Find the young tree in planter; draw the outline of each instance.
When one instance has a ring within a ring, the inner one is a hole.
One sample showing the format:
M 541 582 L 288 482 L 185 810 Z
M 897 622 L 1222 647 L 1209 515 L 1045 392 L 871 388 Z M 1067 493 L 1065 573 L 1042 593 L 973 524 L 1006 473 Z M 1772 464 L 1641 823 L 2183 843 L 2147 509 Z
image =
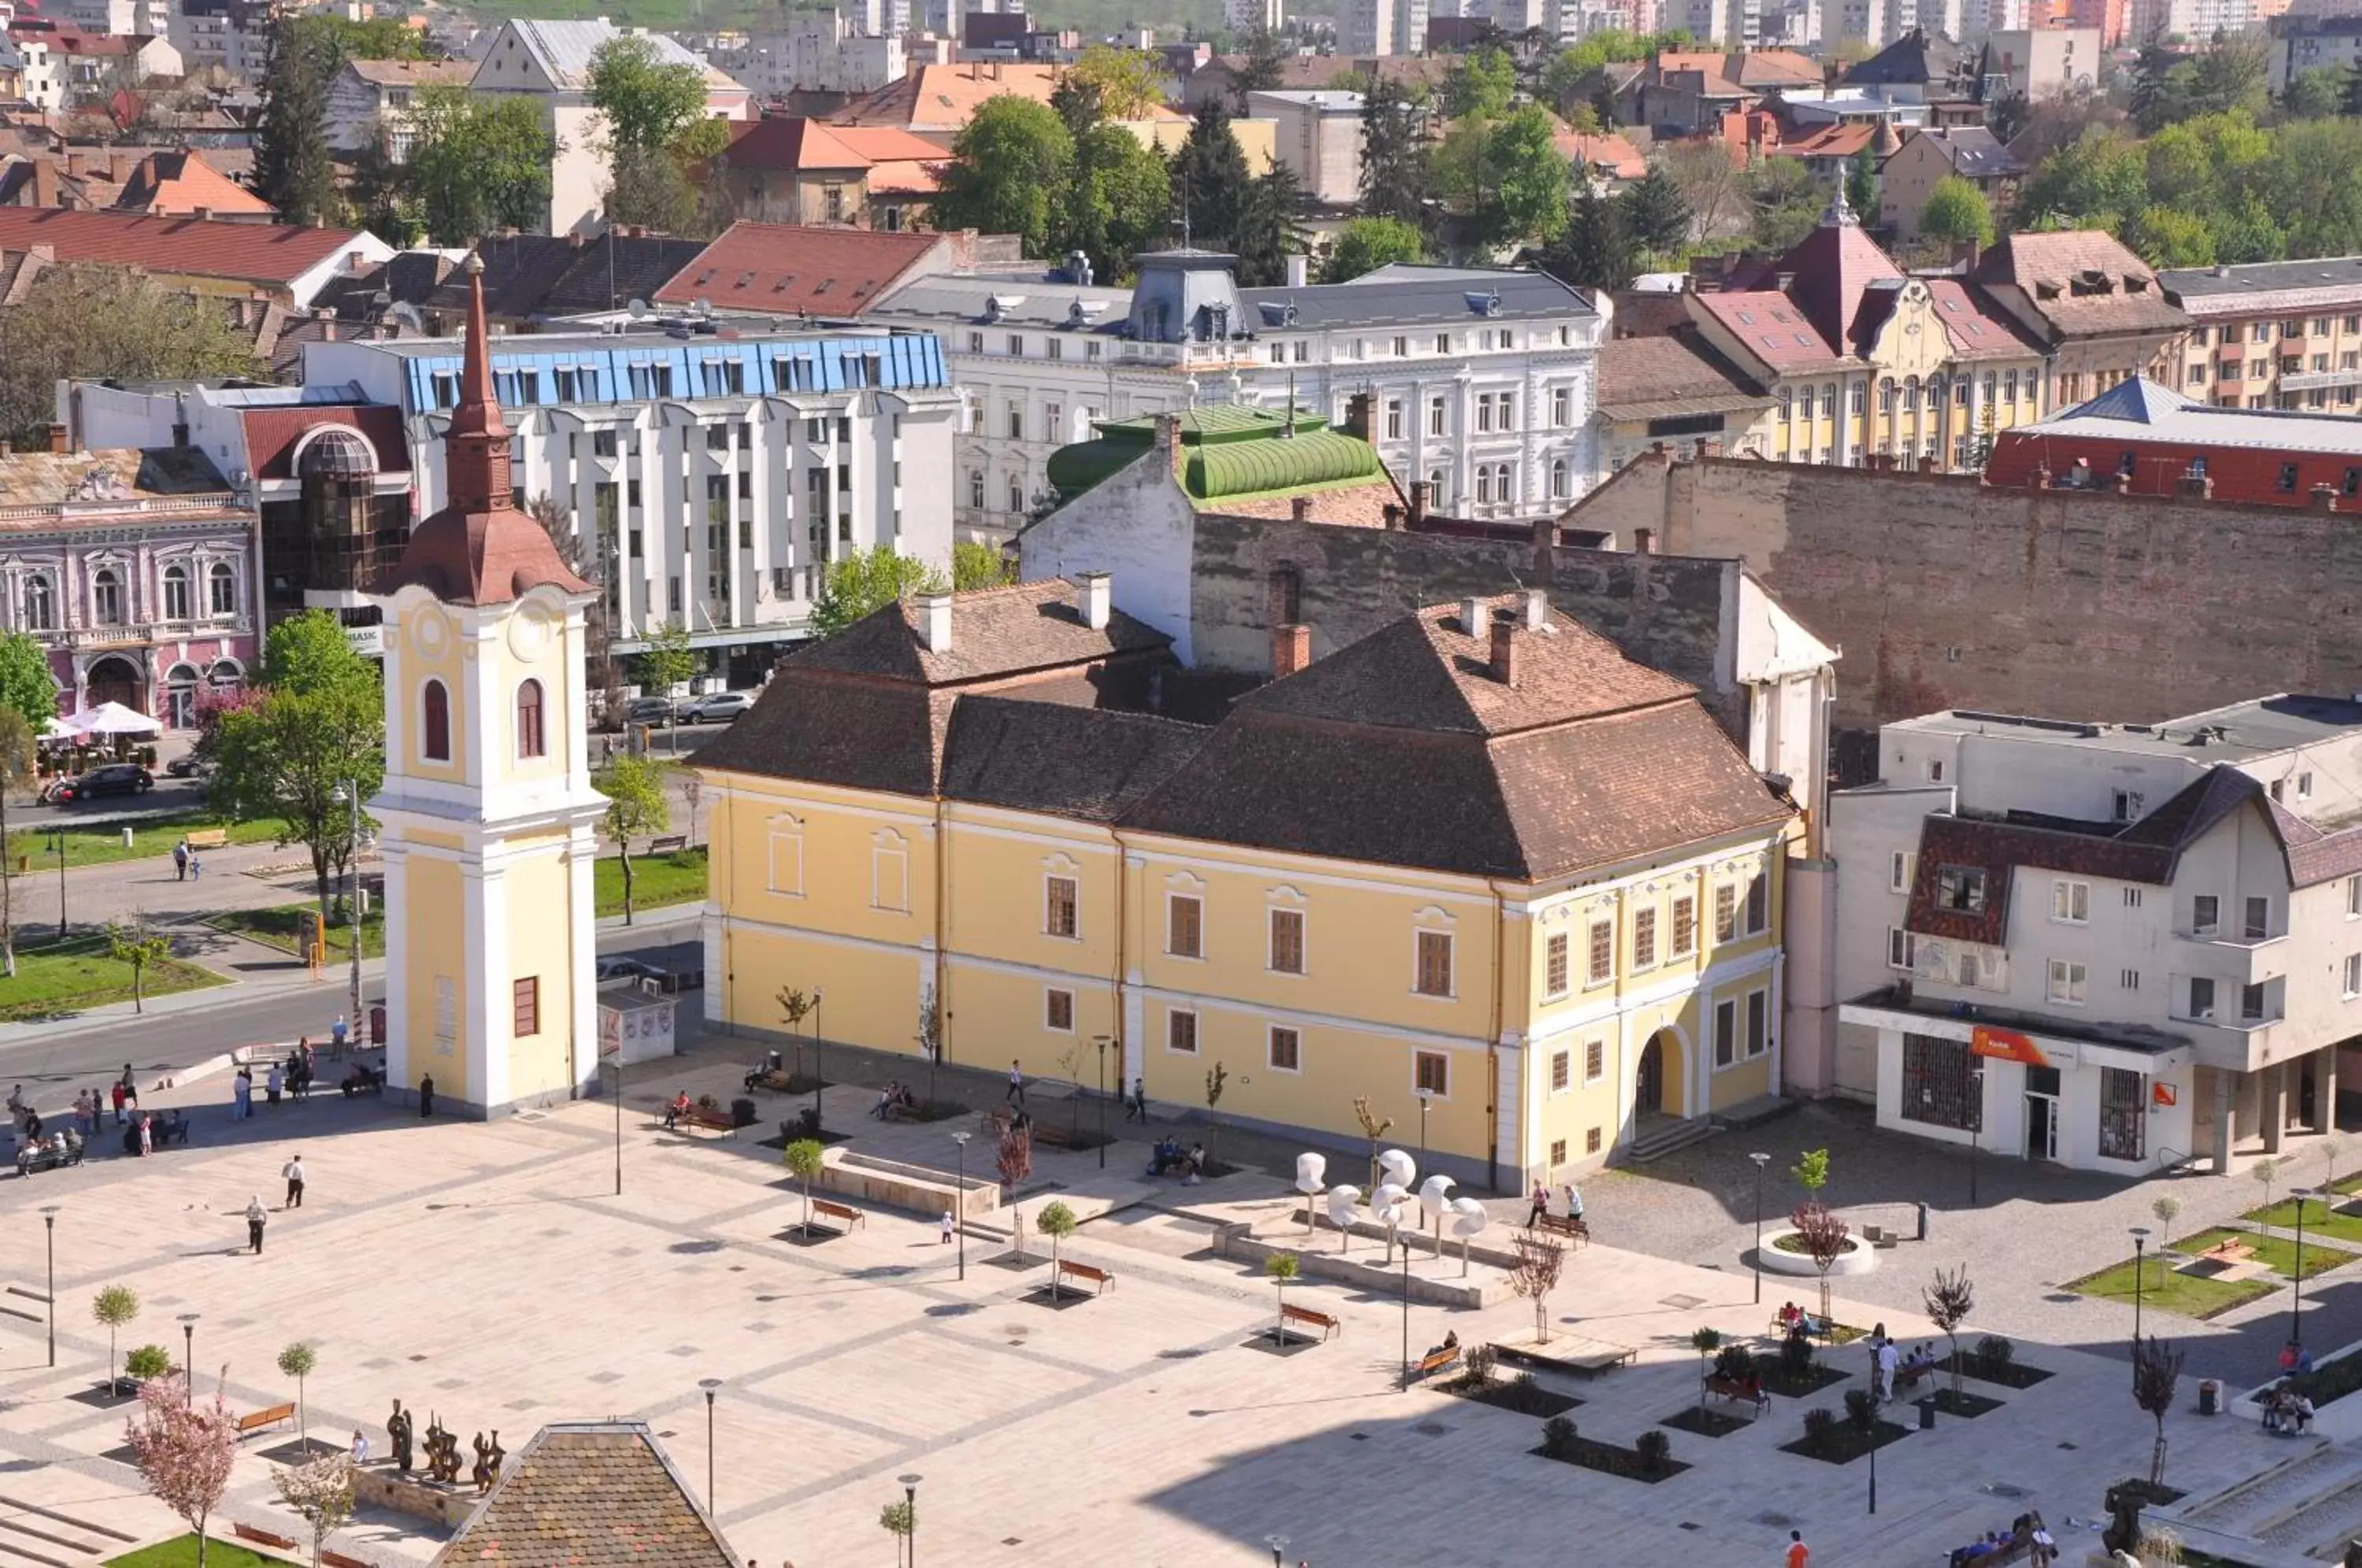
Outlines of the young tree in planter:
M 1816 1198 L 1799 1204 L 1792 1213 L 1791 1223 L 1818 1270 L 1820 1319 L 1825 1330 L 1833 1327 L 1830 1305 L 1829 1270 L 1847 1251 L 1850 1230 L 1844 1221 Z
M 2160 1254 L 2169 1248 L 2173 1224 L 2182 1211 L 2182 1205 L 2176 1198 L 2162 1195 L 2152 1203 L 2152 1213 L 2158 1220 L 2161 1229 L 2158 1246 Z
M 1800 1152 L 1798 1163 L 1791 1167 L 1789 1175 L 1815 1200 L 1829 1178 L 1829 1156 L 1827 1148 Z
M 812 1233 L 811 1182 L 822 1171 L 824 1161 L 824 1147 L 817 1139 L 799 1139 L 788 1143 L 783 1151 L 783 1161 L 789 1172 L 802 1183 L 805 1204 L 802 1231 L 809 1240 Z
M 931 996 L 921 1007 L 916 1042 L 928 1061 L 930 1071 L 926 1112 L 932 1117 L 936 1101 L 937 1077 L 944 1048 L 941 1009 L 938 1002 Z
M 794 1062 L 791 1081 L 801 1078 L 801 1055 L 802 1041 L 800 1032 L 804 1020 L 811 1014 L 819 1005 L 817 994 L 809 994 L 799 988 L 781 987 L 775 999 L 790 1031 L 799 1032 L 793 1040 Z
M 1508 1279 L 1514 1293 L 1533 1302 L 1536 1317 L 1538 1344 L 1548 1341 L 1547 1299 L 1559 1282 L 1563 1267 L 1564 1245 L 1552 1234 L 1521 1230 L 1514 1238 L 1517 1259 Z
M 1964 1264 L 1953 1270 L 1936 1269 L 1932 1282 L 1923 1288 L 1923 1298 L 1931 1321 L 1947 1335 L 1951 1348 L 1951 1390 L 1953 1409 L 1957 1412 L 1962 1405 L 1960 1356 L 1958 1333 L 1974 1309 L 1973 1290 Z
M 2321 1139 L 2320 1147 L 2323 1161 L 2324 1170 L 2323 1187 L 2325 1201 L 2334 1205 L 2335 1195 L 2335 1166 L 2343 1150 L 2343 1140 L 2336 1132 L 2331 1132 Z
M 169 1353 L 160 1345 L 149 1344 L 136 1348 L 125 1357 L 123 1372 L 126 1378 L 141 1385 L 163 1377 L 172 1370 Z
M 1208 1165 L 1213 1164 L 1220 1125 L 1214 1115 L 1227 1082 L 1227 1073 L 1224 1065 L 1219 1059 L 1205 1076 L 1206 1099 L 1209 1114 L 1206 1145 Z
M 1381 1119 L 1375 1116 L 1367 1097 L 1355 1097 L 1352 1102 L 1354 1111 L 1367 1141 L 1369 1177 L 1368 1190 L 1374 1192 L 1380 1182 L 1378 1157 L 1380 1142 L 1395 1123 L 1392 1117 Z
M 116 1368 L 116 1343 L 118 1331 L 136 1320 L 139 1311 L 139 1300 L 129 1287 L 115 1286 L 102 1289 L 93 1300 L 94 1319 L 109 1330 L 109 1376 L 106 1388 L 111 1397 L 120 1392 Z
M 2173 1406 L 2183 1361 L 2182 1353 L 2153 1334 L 2136 1347 L 2134 1361 L 2134 1393 L 2136 1404 L 2151 1415 L 2157 1428 L 2149 1479 L 2152 1485 L 2162 1486 L 2168 1446 L 2163 1422 Z
M 169 958 L 172 939 L 167 934 L 154 933 L 136 920 L 131 922 L 110 921 L 105 929 L 111 957 L 130 966 L 134 977 L 135 1013 L 144 1013 L 144 977 L 146 969 Z
M 1708 1358 L 1719 1350 L 1722 1344 L 1722 1337 L 1717 1331 L 1710 1327 L 1702 1327 L 1693 1331 L 1690 1342 L 1699 1355 L 1700 1361 L 1698 1409 L 1702 1428 L 1706 1415 L 1706 1387 Z
M 1037 1212 L 1034 1227 L 1051 1239 L 1053 1251 L 1051 1286 L 1054 1301 L 1060 1298 L 1058 1266 L 1061 1242 L 1076 1230 L 1077 1220 L 1072 1210 L 1061 1201 L 1053 1200 Z
M 1030 1130 L 1011 1121 L 1000 1133 L 996 1156 L 996 1165 L 1003 1185 L 1005 1198 L 1013 1200 L 1017 1187 L 1032 1172 Z
M 633 924 L 635 914 L 629 839 L 665 833 L 669 827 L 669 806 L 664 786 L 665 766 L 650 759 L 624 753 L 613 756 L 591 777 L 592 785 L 608 801 L 602 826 L 617 846 L 623 884 L 624 923 Z
M 899 1564 L 903 1543 L 915 1532 L 915 1503 L 907 1498 L 886 1505 L 881 1508 L 879 1525 L 896 1539 Z
M 237 1451 L 237 1427 L 218 1389 L 206 1408 L 193 1406 L 184 1375 L 166 1375 L 141 1384 L 139 1416 L 127 1422 L 126 1436 L 136 1463 L 152 1494 L 188 1524 L 197 1538 L 196 1568 L 204 1568 L 206 1559 L 206 1520 L 224 1495 Z
M 1070 1046 L 1058 1055 L 1055 1064 L 1070 1082 L 1070 1120 L 1068 1143 L 1071 1148 L 1079 1141 L 1079 1110 L 1082 1099 L 1079 1082 L 1079 1070 L 1082 1059 L 1079 1042 Z
M 1266 1256 L 1264 1265 L 1265 1275 L 1274 1281 L 1278 1300 L 1278 1315 L 1275 1324 L 1275 1344 L 1285 1348 L 1286 1342 L 1285 1306 L 1285 1291 L 1286 1285 L 1298 1277 L 1300 1264 L 1296 1253 L 1286 1252 L 1277 1252 Z
M 350 1519 L 354 1508 L 352 1459 L 345 1452 L 334 1452 L 298 1467 L 280 1467 L 274 1472 L 274 1484 L 281 1499 L 303 1517 L 312 1528 L 312 1568 L 319 1568 L 327 1538 Z
M 294 1378 L 298 1384 L 299 1441 L 308 1447 L 307 1412 L 304 1400 L 304 1381 L 317 1367 L 317 1353 L 307 1342 L 296 1342 L 283 1348 L 277 1359 L 277 1367 L 282 1375 Z
M 2267 1215 L 2272 1204 L 2272 1190 L 2280 1172 L 2279 1160 L 2268 1157 L 2258 1160 L 2250 1169 L 2251 1177 L 2263 1187 L 2265 1193 L 2264 1211 Z M 2268 1234 L 2269 1227 L 2268 1222 L 2258 1220 L 2259 1228 Z

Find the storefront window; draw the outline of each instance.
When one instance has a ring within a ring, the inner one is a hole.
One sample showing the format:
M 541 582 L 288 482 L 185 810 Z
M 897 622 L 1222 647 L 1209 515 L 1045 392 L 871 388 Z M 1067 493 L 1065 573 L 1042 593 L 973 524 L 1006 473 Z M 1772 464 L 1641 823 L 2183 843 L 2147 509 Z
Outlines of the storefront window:
M 1972 1055 L 1967 1043 L 1906 1032 L 1903 1037 L 1902 1088 L 1899 1113 L 1903 1120 L 1959 1131 L 1981 1132 L 1981 1095 Z
M 2102 1071 L 2099 1141 L 2099 1154 L 2103 1158 L 2137 1162 L 2145 1158 L 2146 1081 L 2142 1074 L 2124 1069 L 2104 1066 Z

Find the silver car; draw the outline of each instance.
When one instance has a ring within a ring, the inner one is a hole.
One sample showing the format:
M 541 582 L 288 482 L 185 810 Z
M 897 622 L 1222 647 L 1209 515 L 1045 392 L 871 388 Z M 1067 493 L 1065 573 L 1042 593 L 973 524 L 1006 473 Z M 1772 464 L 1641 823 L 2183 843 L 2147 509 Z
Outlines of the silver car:
M 755 693 L 744 691 L 724 691 L 708 694 L 684 707 L 680 716 L 684 721 L 694 723 L 730 723 L 751 709 L 755 701 Z

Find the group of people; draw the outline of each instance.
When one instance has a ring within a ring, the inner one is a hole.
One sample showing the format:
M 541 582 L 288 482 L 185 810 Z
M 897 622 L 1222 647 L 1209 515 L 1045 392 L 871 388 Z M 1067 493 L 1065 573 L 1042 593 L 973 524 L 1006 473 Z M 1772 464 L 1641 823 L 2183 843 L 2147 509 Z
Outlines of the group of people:
M 1899 1383 L 1905 1386 L 1934 1369 L 1938 1360 L 1931 1344 L 1923 1342 L 1904 1353 L 1887 1334 L 1883 1322 L 1875 1325 L 1869 1342 L 1872 1363 L 1874 1397 L 1882 1404 L 1894 1399 Z
M 71 1111 L 72 1130 L 83 1140 L 95 1135 L 102 1111 L 111 1099 L 115 1127 L 127 1125 L 127 1110 L 135 1114 L 138 1107 L 138 1091 L 132 1064 L 127 1062 L 120 1076 L 105 1093 L 89 1088 L 77 1091 Z M 21 1142 L 36 1142 L 44 1136 L 44 1120 L 25 1098 L 21 1084 L 12 1087 L 6 1102 L 13 1130 Z
M 298 1099 L 307 1099 L 315 1082 L 314 1049 L 305 1036 L 283 1061 L 272 1060 L 266 1068 L 263 1088 L 266 1103 L 274 1107 L 286 1096 Z M 241 1120 L 252 1117 L 255 1081 L 252 1065 L 240 1063 L 233 1081 L 233 1120 Z
M 2313 1420 L 2315 1407 L 2308 1394 L 2292 1383 L 2283 1382 L 2260 1395 L 2258 1400 L 2262 1412 L 2262 1430 L 2268 1432 L 2302 1435 Z
M 1183 1186 L 1196 1186 L 1201 1183 L 1207 1161 L 1206 1151 L 1201 1143 L 1193 1143 L 1185 1148 L 1177 1139 L 1164 1138 L 1154 1144 L 1147 1173 L 1151 1177 L 1175 1174 Z
M 880 1121 L 891 1121 L 904 1117 L 915 1116 L 919 1109 L 918 1102 L 911 1088 L 898 1081 L 891 1081 L 881 1092 L 870 1114 Z
M 121 1075 L 104 1091 L 87 1088 L 78 1090 L 62 1127 L 51 1127 L 25 1097 L 21 1084 L 11 1088 L 6 1104 L 17 1140 L 17 1161 L 20 1174 L 42 1165 L 68 1164 L 77 1162 L 111 1110 L 114 1128 L 121 1130 L 123 1153 L 140 1157 L 153 1153 L 158 1146 L 188 1142 L 191 1124 L 178 1109 L 162 1118 L 140 1110 L 135 1068 L 127 1062 Z
M 2048 1568 L 2058 1556 L 2057 1543 L 2037 1511 L 2018 1516 L 2009 1531 L 1992 1531 L 1949 1553 L 1950 1568 L 1962 1568 L 1985 1557 L 2024 1547 L 2026 1560 L 2034 1568 Z
M 1550 1211 L 1551 1190 L 1546 1183 L 1537 1180 L 1529 1196 L 1529 1212 L 1526 1226 L 1530 1230 Z M 1584 1204 L 1577 1185 L 1571 1179 L 1564 1184 L 1566 1218 L 1581 1222 L 1584 1217 Z
M 1776 1320 L 1783 1335 L 1821 1336 L 1827 1334 L 1827 1325 L 1791 1301 L 1783 1302 L 1776 1316 Z

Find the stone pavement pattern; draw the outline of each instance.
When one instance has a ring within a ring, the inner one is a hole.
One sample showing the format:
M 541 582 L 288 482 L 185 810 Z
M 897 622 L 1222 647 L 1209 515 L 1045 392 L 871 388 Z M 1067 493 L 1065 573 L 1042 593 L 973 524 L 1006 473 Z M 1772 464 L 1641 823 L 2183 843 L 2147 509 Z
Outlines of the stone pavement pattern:
M 966 1283 L 925 1220 L 880 1211 L 849 1237 L 808 1248 L 780 1238 L 801 1210 L 775 1154 L 751 1141 L 663 1136 L 646 1114 L 675 1076 L 663 1063 L 635 1085 L 625 1129 L 625 1194 L 613 1196 L 611 1107 L 575 1103 L 490 1127 L 421 1121 L 334 1098 L 231 1128 L 208 1110 L 195 1149 L 147 1162 L 110 1161 L 5 1188 L 0 1285 L 40 1290 L 39 1203 L 59 1203 L 60 1369 L 45 1370 L 40 1323 L 0 1314 L 0 1505 L 70 1499 L 78 1517 L 144 1538 L 166 1529 L 130 1471 L 98 1456 L 121 1445 L 122 1416 L 72 1399 L 103 1375 L 106 1340 L 87 1317 L 94 1292 L 118 1282 L 140 1292 L 144 1315 L 122 1342 L 179 1345 L 178 1313 L 196 1311 L 196 1364 L 246 1410 L 292 1397 L 272 1363 L 291 1340 L 316 1345 L 310 1430 L 339 1444 L 359 1425 L 384 1454 L 383 1419 L 395 1397 L 469 1437 L 496 1426 L 513 1453 L 546 1420 L 620 1416 L 650 1420 L 694 1486 L 708 1471 L 701 1376 L 724 1379 L 714 1410 L 719 1518 L 742 1556 L 805 1568 L 879 1562 L 891 1547 L 876 1520 L 905 1472 L 920 1472 L 921 1540 L 933 1562 L 1260 1564 L 1273 1531 L 1312 1564 L 1533 1563 L 1564 1558 L 1573 1520 L 1592 1558 L 1636 1563 L 1774 1561 L 1791 1518 L 1807 1531 L 1819 1566 L 1925 1562 L 2036 1505 L 2056 1524 L 2093 1514 L 2108 1480 L 2145 1467 L 2150 1435 L 2118 1359 L 2028 1344 L 2020 1356 L 2059 1375 L 1974 1422 L 1945 1420 L 1880 1454 L 1881 1514 L 1864 1517 L 1865 1463 L 1838 1467 L 1775 1452 L 1799 1433 L 1797 1405 L 1719 1441 L 1673 1433 L 1688 1474 L 1652 1487 L 1533 1458 L 1538 1421 L 1427 1390 L 1394 1390 L 1403 1320 L 1387 1289 L 1302 1284 L 1289 1296 L 1346 1320 L 1337 1341 L 1283 1359 L 1248 1346 L 1273 1312 L 1268 1284 L 1208 1251 L 1213 1218 L 1284 1226 L 1288 1199 L 1275 1181 L 1191 1188 L 1087 1224 L 1067 1250 L 1117 1274 L 1107 1296 L 1059 1312 L 1023 1299 L 1043 1278 L 987 1265 L 998 1244 L 971 1238 Z M 1551 1316 L 1573 1331 L 1640 1349 L 1640 1364 L 1572 1388 L 1585 1435 L 1627 1441 L 1695 1399 L 1694 1326 L 1754 1332 L 1767 1317 L 1744 1277 L 1598 1246 L 1572 1257 Z M 2292 1454 L 2246 1422 L 2176 1417 L 2173 1479 L 2203 1494 Z M 1515 1300 L 1477 1314 L 1411 1309 L 1414 1351 L 1456 1329 L 1464 1342 L 1530 1334 L 1532 1309 Z M 238 1211 L 255 1193 L 275 1207 L 280 1165 L 298 1146 L 311 1178 L 304 1209 L 273 1215 L 263 1256 L 246 1256 Z M 436 1543 L 389 1518 L 365 1518 L 341 1538 L 344 1549 L 388 1564 L 424 1562 Z M 271 1497 L 268 1464 L 253 1451 L 241 1460 L 224 1517 L 302 1534 Z M 1101 1180 L 1094 1156 L 1042 1153 L 1036 1182 L 1087 1196 Z M 1909 1312 L 1840 1299 L 1840 1315 L 1926 1338 L 1929 1327 Z M 834 1092 L 831 1121 L 865 1130 L 862 1090 Z M 1120 1144 L 1106 1180 L 1131 1185 L 1143 1150 Z M 1835 1353 L 1858 1386 L 1866 1357 Z M 908 1156 L 917 1129 L 878 1143 Z

